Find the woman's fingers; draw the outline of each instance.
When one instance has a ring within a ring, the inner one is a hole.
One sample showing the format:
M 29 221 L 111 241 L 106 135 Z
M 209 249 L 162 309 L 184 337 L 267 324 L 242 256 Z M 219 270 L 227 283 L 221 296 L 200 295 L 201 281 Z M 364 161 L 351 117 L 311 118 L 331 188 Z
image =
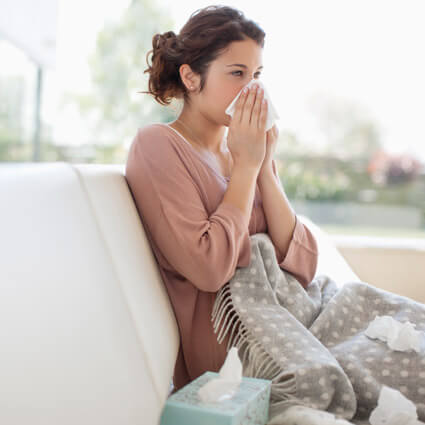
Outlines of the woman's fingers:
M 251 87 L 250 87 L 248 96 L 247 97 L 242 114 L 241 121 L 246 124 L 249 125 L 251 121 L 251 118 L 253 106 L 256 98 L 256 92 L 255 88 Z
M 261 108 L 260 115 L 258 121 L 258 128 L 262 130 L 265 130 L 267 119 L 268 104 L 266 98 L 265 100 L 264 96 L 261 102 Z
M 264 94 L 263 90 L 260 87 L 257 92 L 257 93 L 254 105 L 252 110 L 251 121 L 253 125 L 257 128 L 259 128 L 260 114 L 261 113 L 262 101 Z
M 242 115 L 248 92 L 243 90 L 242 91 L 235 105 L 235 111 L 233 116 L 233 120 L 238 123 L 240 123 L 242 119 Z
M 236 123 L 242 123 L 248 125 L 252 125 L 256 128 L 260 128 L 265 125 L 267 114 L 267 104 L 263 104 L 262 101 L 264 97 L 264 92 L 259 85 L 258 89 L 252 85 L 246 92 L 242 91 L 235 106 L 235 111 L 233 119 Z

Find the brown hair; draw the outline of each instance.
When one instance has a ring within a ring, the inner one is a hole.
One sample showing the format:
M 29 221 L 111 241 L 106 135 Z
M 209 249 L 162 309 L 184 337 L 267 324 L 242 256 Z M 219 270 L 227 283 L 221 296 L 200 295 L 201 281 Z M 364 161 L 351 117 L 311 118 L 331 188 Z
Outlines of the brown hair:
M 217 58 L 232 41 L 240 41 L 250 38 L 255 41 L 263 48 L 265 32 L 254 22 L 245 18 L 242 12 L 231 7 L 216 5 L 199 9 L 192 13 L 189 19 L 178 35 L 171 31 L 154 35 L 152 42 L 153 49 L 148 52 L 146 56 L 148 67 L 143 73 L 149 72 L 148 91 L 139 92 L 153 95 L 156 101 L 163 105 L 168 105 L 173 98 L 178 98 L 182 96 L 188 102 L 188 92 L 180 77 L 179 69 L 182 64 L 188 64 L 194 72 L 201 76 L 200 92 L 203 89 L 209 64 Z M 152 65 L 149 64 L 149 56 L 152 52 Z

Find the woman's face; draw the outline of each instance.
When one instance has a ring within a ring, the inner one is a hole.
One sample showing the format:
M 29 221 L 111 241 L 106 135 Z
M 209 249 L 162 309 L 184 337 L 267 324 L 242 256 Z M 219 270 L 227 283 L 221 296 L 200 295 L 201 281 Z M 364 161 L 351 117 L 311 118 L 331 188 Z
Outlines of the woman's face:
M 224 112 L 241 89 L 253 79 L 260 77 L 262 67 L 262 55 L 263 49 L 253 39 L 248 39 L 243 41 L 232 42 L 228 47 L 226 51 L 210 64 L 206 78 L 204 89 L 199 95 L 200 106 L 210 119 L 217 122 L 218 125 L 223 125 L 228 126 L 232 118 Z

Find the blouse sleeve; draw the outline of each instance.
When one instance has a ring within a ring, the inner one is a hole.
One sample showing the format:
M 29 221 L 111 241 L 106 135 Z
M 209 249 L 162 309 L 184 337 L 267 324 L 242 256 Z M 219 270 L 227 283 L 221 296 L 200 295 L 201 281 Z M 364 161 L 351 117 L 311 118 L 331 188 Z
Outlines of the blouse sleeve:
M 251 249 L 248 227 L 249 223 L 241 210 L 229 203 L 221 203 L 212 215 L 208 215 L 201 198 L 198 187 L 193 179 L 187 163 L 175 146 L 169 136 L 155 126 L 147 126 L 139 130 L 130 148 L 126 166 L 126 178 L 144 226 L 148 227 L 153 242 L 173 269 L 202 291 L 216 292 L 234 275 L 236 267 L 244 267 L 250 265 Z
M 318 261 L 318 246 L 315 238 L 307 226 L 302 223 L 295 214 L 296 223 L 290 244 L 286 256 L 279 264 L 281 268 L 291 273 L 301 284 L 305 289 L 313 279 L 316 272 Z M 282 191 L 284 190 L 279 176 L 277 171 L 277 167 L 274 158 L 272 161 L 274 175 L 277 178 Z

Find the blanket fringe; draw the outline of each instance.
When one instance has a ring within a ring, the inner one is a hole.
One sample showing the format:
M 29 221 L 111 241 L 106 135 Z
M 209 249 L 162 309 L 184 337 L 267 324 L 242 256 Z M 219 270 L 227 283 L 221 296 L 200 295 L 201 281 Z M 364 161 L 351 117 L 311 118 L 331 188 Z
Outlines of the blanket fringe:
M 218 333 L 217 338 L 218 342 L 222 343 L 226 335 L 230 333 L 229 341 L 225 350 L 228 352 L 232 346 L 235 346 L 242 355 L 241 361 L 245 368 L 244 372 L 244 376 L 267 379 L 272 381 L 271 391 L 274 399 L 278 399 L 281 401 L 292 401 L 296 396 L 296 380 L 294 374 L 285 372 L 277 362 L 270 355 L 256 339 L 242 321 L 233 305 L 229 282 L 218 292 L 213 309 L 211 319 L 213 322 L 214 334 Z

